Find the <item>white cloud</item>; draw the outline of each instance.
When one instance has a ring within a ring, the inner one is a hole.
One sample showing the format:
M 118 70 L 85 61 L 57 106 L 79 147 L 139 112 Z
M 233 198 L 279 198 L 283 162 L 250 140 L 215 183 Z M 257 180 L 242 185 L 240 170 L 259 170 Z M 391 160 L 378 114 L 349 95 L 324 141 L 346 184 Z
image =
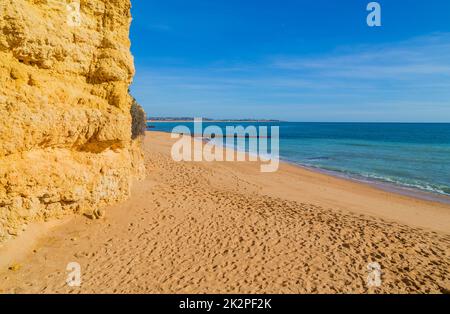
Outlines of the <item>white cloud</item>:
M 271 118 L 292 119 L 304 116 L 305 108 L 321 113 L 329 119 L 335 114 L 338 118 L 345 112 L 352 113 L 356 120 L 367 121 L 375 117 L 379 120 L 402 120 L 406 117 L 411 120 L 418 121 L 422 119 L 441 121 L 450 121 L 450 33 L 431 35 L 390 44 L 379 44 L 338 48 L 329 53 L 313 57 L 286 56 L 268 57 L 250 62 L 229 63 L 218 61 L 212 64 L 194 67 L 181 64 L 164 67 L 159 66 L 152 69 L 138 68 L 133 91 L 143 104 L 163 104 L 173 108 L 184 103 L 189 104 L 191 112 L 195 112 L 195 106 L 204 111 L 208 104 L 238 110 L 235 115 L 247 112 L 260 112 L 260 116 Z
M 383 44 L 340 49 L 332 53 L 312 58 L 284 57 L 274 58 L 272 65 L 275 68 L 288 71 L 304 71 L 306 75 L 314 75 L 326 77 L 365 79 L 396 79 L 401 80 L 415 78 L 410 75 L 420 76 L 425 75 L 444 75 L 450 78 L 450 34 L 434 34 L 429 36 L 391 44 Z

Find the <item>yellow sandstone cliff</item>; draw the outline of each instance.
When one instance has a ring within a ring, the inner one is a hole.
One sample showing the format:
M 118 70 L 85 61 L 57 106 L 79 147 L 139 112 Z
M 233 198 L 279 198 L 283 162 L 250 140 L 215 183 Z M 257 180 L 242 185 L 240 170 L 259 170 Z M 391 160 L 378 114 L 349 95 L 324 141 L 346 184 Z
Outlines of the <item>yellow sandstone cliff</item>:
M 75 212 L 84 213 L 129 197 L 131 180 L 144 174 L 140 142 L 131 140 L 131 118 L 130 114 L 131 98 L 127 92 L 134 73 L 133 59 L 130 52 L 129 30 L 131 19 L 130 0 L 0 0 L 0 242 L 20 233 L 29 222 L 63 215 Z

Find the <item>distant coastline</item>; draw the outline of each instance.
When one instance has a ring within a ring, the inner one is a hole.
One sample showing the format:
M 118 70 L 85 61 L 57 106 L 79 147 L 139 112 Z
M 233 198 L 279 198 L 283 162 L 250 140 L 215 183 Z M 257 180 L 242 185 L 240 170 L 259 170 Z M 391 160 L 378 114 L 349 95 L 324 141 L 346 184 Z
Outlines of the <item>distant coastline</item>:
M 240 122 L 259 122 L 257 123 L 266 122 L 284 122 L 280 120 L 270 119 L 220 119 L 202 118 L 203 123 L 204 122 L 229 122 L 233 123 Z M 194 118 L 188 117 L 157 117 L 155 118 L 148 118 L 147 121 L 149 123 L 154 123 L 169 122 L 167 123 L 174 122 L 194 122 Z

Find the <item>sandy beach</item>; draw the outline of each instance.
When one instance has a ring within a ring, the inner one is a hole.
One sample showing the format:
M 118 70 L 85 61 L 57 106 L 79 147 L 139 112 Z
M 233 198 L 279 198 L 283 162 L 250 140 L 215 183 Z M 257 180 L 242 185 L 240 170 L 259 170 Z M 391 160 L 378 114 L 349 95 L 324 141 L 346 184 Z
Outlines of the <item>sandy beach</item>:
M 173 162 L 170 152 L 173 141 L 167 133 L 149 132 L 144 143 L 147 179 L 134 183 L 131 199 L 123 203 L 106 209 L 106 218 L 94 221 L 83 216 L 70 217 L 62 221 L 35 225 L 23 235 L 0 248 L 0 292 L 5 293 L 328 293 L 449 293 L 450 286 L 450 205 L 418 199 L 377 189 L 371 186 L 326 175 L 284 163 L 276 173 L 261 173 L 258 162 Z M 67 265 L 75 261 L 82 266 L 82 286 L 71 288 L 66 285 Z M 372 262 L 380 263 L 382 274 L 380 287 L 367 287 L 368 264 Z

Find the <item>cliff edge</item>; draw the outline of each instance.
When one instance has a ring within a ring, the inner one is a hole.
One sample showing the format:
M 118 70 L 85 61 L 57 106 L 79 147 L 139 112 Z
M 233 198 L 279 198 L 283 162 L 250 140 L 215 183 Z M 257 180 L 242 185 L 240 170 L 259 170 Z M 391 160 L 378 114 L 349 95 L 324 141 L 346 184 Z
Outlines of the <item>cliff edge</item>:
M 144 170 L 140 141 L 131 139 L 131 120 L 130 109 L 132 101 L 128 89 L 134 74 L 133 58 L 130 52 L 129 30 L 131 19 L 129 0 L 86 0 L 76 1 L 54 0 L 0 0 L 0 242 L 20 233 L 29 222 L 74 213 L 86 213 L 106 205 L 126 199 L 129 195 L 132 178 L 143 177 Z

